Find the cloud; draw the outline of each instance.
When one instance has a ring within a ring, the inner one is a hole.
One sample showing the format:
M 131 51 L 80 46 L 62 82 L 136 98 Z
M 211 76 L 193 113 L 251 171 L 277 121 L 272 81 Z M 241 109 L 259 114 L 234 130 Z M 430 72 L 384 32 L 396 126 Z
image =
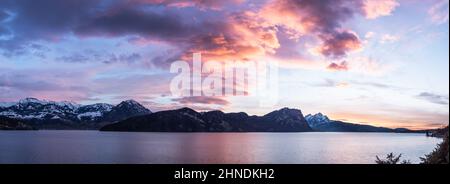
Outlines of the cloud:
M 5 39 L 3 38 L 7 36 L 11 33 L 10 32 L 6 27 L 2 26 L 0 26 L 0 40 Z
M 224 19 L 223 26 L 218 26 L 219 32 L 197 35 L 190 40 L 191 44 L 189 49 L 190 53 L 195 52 L 201 52 L 205 60 L 225 61 L 236 60 L 252 60 L 266 55 L 275 53 L 275 49 L 279 48 L 280 46 L 276 33 L 275 27 L 262 24 L 260 24 L 260 18 L 254 13 L 247 12 L 233 14 Z
M 351 86 L 356 87 L 356 86 L 369 87 L 385 89 L 398 90 L 405 90 L 405 88 L 388 84 L 376 82 L 368 81 L 362 81 L 354 80 L 342 81 L 331 79 L 324 79 L 326 80 L 322 83 L 316 84 L 312 84 L 312 86 L 323 87 L 347 87 Z
M 11 15 L 4 10 L 0 9 L 0 22 L 3 22 L 7 20 L 10 16 Z
M 141 54 L 135 52 L 129 53 L 102 53 L 91 50 L 85 50 L 81 52 L 75 52 L 55 58 L 56 62 L 57 61 L 72 63 L 80 63 L 93 62 L 91 63 L 100 62 L 105 64 L 120 63 L 133 64 L 138 62 L 142 60 L 142 58 Z
M 416 96 L 417 98 L 429 101 L 429 102 L 441 105 L 448 105 L 449 103 L 449 99 L 448 95 L 446 96 L 444 96 L 432 93 L 427 92 L 423 92 Z
M 119 68 L 105 67 L 105 65 L 97 63 L 92 63 L 89 65 L 67 65 L 67 67 L 47 66 L 44 68 L 20 69 L 8 68 L 0 68 L 0 101 L 5 100 L 13 101 L 19 99 L 27 97 L 32 97 L 43 98 L 53 100 L 89 101 L 96 98 L 101 98 L 105 102 L 113 96 L 133 96 L 140 100 L 142 96 L 148 97 L 159 96 L 162 94 L 170 94 L 170 90 L 168 84 L 172 78 L 171 74 L 150 72 L 147 70 L 138 71 L 123 67 Z
M 130 0 L 122 1 L 82 0 L 78 1 L 72 0 L 63 1 L 53 0 L 43 0 L 39 2 L 17 1 L 7 0 L 1 2 L 4 9 L 14 13 L 15 18 L 7 24 L 15 36 L 11 39 L 0 42 L 0 52 L 9 57 L 30 54 L 31 44 L 41 41 L 49 44 L 59 42 L 67 38 L 81 40 L 93 38 L 116 39 L 127 39 L 127 44 L 143 47 L 151 45 L 156 47 L 155 54 L 145 61 L 141 58 L 148 57 L 141 52 L 118 53 L 112 54 L 104 53 L 100 54 L 100 58 L 76 51 L 55 57 L 56 59 L 68 62 L 83 63 L 99 61 L 109 64 L 121 61 L 140 62 L 153 67 L 167 67 L 170 62 L 180 59 L 190 61 L 193 52 L 201 52 L 204 61 L 210 60 L 223 61 L 239 60 L 243 61 L 270 58 L 284 62 L 302 62 L 302 66 L 311 61 L 301 50 L 300 45 L 305 42 L 297 42 L 300 37 L 308 44 L 314 44 L 318 54 L 332 60 L 345 58 L 351 52 L 362 49 L 362 43 L 357 33 L 345 27 L 347 21 L 355 16 L 362 14 L 363 1 L 351 0 L 324 0 L 320 1 L 302 0 L 283 0 L 259 2 L 257 6 L 251 6 L 241 0 L 227 1 L 219 1 L 197 0 L 192 1 L 180 0 Z M 321 64 L 321 69 L 330 62 L 324 60 Z M 234 9 L 235 5 L 241 5 L 238 9 Z
M 281 0 L 279 1 L 272 1 L 263 7 L 259 14 L 270 24 L 284 28 L 286 33 L 290 35 L 292 39 L 297 39 L 305 35 L 310 35 L 318 37 L 322 42 L 318 50 L 323 56 L 334 58 L 344 57 L 348 52 L 362 48 L 361 47 L 361 42 L 357 34 L 350 30 L 346 30 L 342 27 L 343 23 L 353 17 L 357 13 L 358 13 L 361 6 L 358 1 L 327 0 L 323 1 L 309 1 Z
M 262 2 L 259 6 L 250 7 L 246 4 L 236 11 L 216 11 L 225 8 L 231 8 L 235 5 L 241 5 L 244 0 L 222 1 L 196 0 L 192 1 L 182 0 L 135 0 L 117 1 L 87 0 L 73 1 L 43 0 L 39 2 L 17 1 L 7 0 L 3 7 L 17 15 L 12 22 L 8 24 L 14 32 L 14 38 L 0 44 L 1 48 L 6 49 L 5 53 L 18 55 L 26 53 L 29 43 L 38 40 L 43 40 L 56 42 L 68 35 L 73 34 L 79 38 L 102 37 L 113 38 L 134 36 L 130 43 L 146 44 L 150 43 L 171 45 L 175 51 L 170 56 L 158 57 L 153 58 L 155 65 L 167 66 L 165 59 L 187 59 L 194 52 L 202 52 L 205 60 L 253 60 L 277 54 L 282 46 L 278 38 L 283 34 L 292 39 L 297 39 L 301 36 L 315 36 L 321 40 L 320 53 L 325 56 L 333 59 L 344 57 L 350 52 L 361 48 L 361 42 L 355 32 L 343 28 L 343 24 L 356 14 L 360 14 L 363 6 L 362 1 L 330 0 L 317 1 L 303 0 L 283 0 Z M 80 55 L 65 60 L 86 60 Z
M 382 16 L 386 16 L 390 15 L 394 11 L 396 7 L 400 5 L 396 0 L 364 0 L 363 7 L 363 12 L 368 19 L 374 19 Z
M 343 81 L 338 81 L 331 79 L 325 79 L 324 82 L 323 82 L 316 84 L 311 84 L 311 86 L 320 87 L 342 87 L 342 88 L 350 86 L 351 85 L 347 82 Z
M 103 64 L 104 63 L 108 64 L 111 63 L 123 62 L 131 64 L 132 63 L 136 63 L 136 62 L 141 60 L 142 58 L 142 56 L 138 53 L 132 53 L 130 54 L 119 54 L 121 55 L 114 54 L 110 54 L 109 58 L 105 60 L 103 60 Z
M 336 71 L 346 71 L 350 68 L 348 68 L 348 63 L 345 61 L 340 62 L 342 63 L 334 63 L 334 62 L 327 66 L 328 71 L 329 70 Z
M 437 25 L 446 23 L 449 19 L 449 0 L 441 0 L 434 4 L 428 11 L 428 13 L 431 18 L 431 21 Z
M 280 0 L 278 1 L 272 1 L 262 8 L 261 14 L 269 23 L 282 26 L 302 34 L 315 31 L 330 33 L 335 31 L 335 29 L 340 27 L 342 23 L 352 17 L 355 12 L 356 4 L 358 3 L 348 1 L 338 0 L 309 1 L 305 0 Z
M 0 100 L 15 100 L 27 97 L 33 97 L 57 100 L 70 100 L 77 101 L 82 100 L 88 97 L 88 94 L 92 92 L 93 88 L 87 85 L 88 81 L 86 80 L 90 75 L 88 70 L 82 71 L 60 71 L 40 69 L 20 70 L 0 68 Z
M 245 1 L 246 0 L 230 0 L 226 1 L 206 0 L 127 0 L 131 3 L 133 3 L 152 4 L 163 5 L 180 8 L 191 7 L 199 7 L 203 9 L 208 9 L 219 10 L 228 5 L 239 4 Z
M 370 57 L 358 56 L 354 56 L 356 57 L 348 57 L 344 60 L 347 62 L 348 67 L 348 71 L 351 72 L 367 75 L 380 76 L 386 73 L 394 70 L 397 66 L 393 64 L 388 62 L 384 62 L 374 58 Z
M 343 87 L 356 86 L 360 86 L 378 88 L 384 89 L 401 90 L 405 90 L 405 88 L 388 84 L 376 82 L 366 81 L 351 80 L 347 81 L 340 81 L 332 79 L 324 79 L 326 80 L 322 83 L 318 84 L 314 84 L 311 86 L 326 87 Z
M 405 90 L 405 88 L 403 87 L 393 85 L 384 83 L 368 81 L 364 81 L 352 80 L 349 82 L 353 85 L 357 86 L 366 86 L 376 88 L 386 89 L 397 90 Z
M 130 41 L 142 43 L 157 42 L 161 41 L 170 45 L 176 46 L 179 51 L 176 55 L 184 59 L 190 58 L 192 53 L 197 52 L 202 52 L 203 57 L 207 60 L 247 60 L 273 53 L 275 49 L 279 47 L 275 28 L 259 24 L 258 18 L 253 12 L 243 12 L 224 15 L 217 15 L 220 17 L 208 17 L 208 12 L 193 10 L 192 12 L 174 11 L 170 7 L 158 8 L 150 8 L 143 10 L 137 7 L 126 7 L 107 11 L 97 15 L 87 20 L 81 25 L 77 27 L 75 31 L 78 36 L 85 37 L 106 36 L 104 37 L 131 35 L 139 35 L 139 40 L 134 39 Z M 188 13 L 197 15 L 195 20 L 189 19 L 181 13 Z
M 362 45 L 360 40 L 356 34 L 352 32 L 348 31 L 339 31 L 331 34 L 323 35 L 319 36 L 323 39 L 323 44 L 320 46 L 319 51 L 321 53 L 325 56 L 333 58 L 341 58 L 347 54 L 348 52 L 358 50 L 362 48 Z
M 66 1 L 52 0 L 29 1 L 25 0 L 2 0 L 0 3 L 0 7 L 3 7 L 3 12 L 8 11 L 13 18 L 3 24 L 10 29 L 12 36 L 7 39 L 0 42 L 0 53 L 6 56 L 22 55 L 27 53 L 29 48 L 28 45 L 34 41 L 40 40 L 57 41 L 61 39 L 61 35 L 70 32 L 74 25 L 82 21 L 92 11 L 96 9 L 100 4 L 100 0 L 79 0 L 75 1 L 71 0 Z
M 381 38 L 380 43 L 390 43 L 395 42 L 399 40 L 399 37 L 397 36 L 388 34 L 384 34 Z
M 376 33 L 371 31 L 370 31 L 366 33 L 364 37 L 364 38 L 369 39 L 373 37 Z
M 60 57 L 56 58 L 57 60 L 66 62 L 75 63 L 80 63 L 88 61 L 90 58 L 88 56 L 78 53 L 72 53 L 71 55 L 65 56 Z
M 228 101 L 223 98 L 214 97 L 198 96 L 194 96 L 192 97 L 184 97 L 180 98 L 172 99 L 172 101 L 181 103 L 182 104 L 206 104 L 223 105 L 228 105 L 229 103 Z
M 75 32 L 80 36 L 119 36 L 129 34 L 147 35 L 151 37 L 165 39 L 169 39 L 173 37 L 177 38 L 189 35 L 189 30 L 195 31 L 199 31 L 199 29 L 186 23 L 183 23 L 182 18 L 176 14 L 164 11 L 159 13 L 155 10 L 150 9 L 145 11 L 134 7 L 123 7 L 125 8 L 109 10 L 103 13 L 99 13 L 91 17 L 76 27 Z

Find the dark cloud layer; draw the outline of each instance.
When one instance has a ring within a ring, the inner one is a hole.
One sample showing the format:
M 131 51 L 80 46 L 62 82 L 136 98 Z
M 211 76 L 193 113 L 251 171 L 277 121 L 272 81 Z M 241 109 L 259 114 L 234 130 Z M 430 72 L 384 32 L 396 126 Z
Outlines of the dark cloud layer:
M 19 55 L 27 53 L 30 42 L 39 40 L 56 41 L 60 39 L 62 35 L 70 33 L 74 26 L 78 24 L 92 11 L 99 5 L 100 0 L 70 0 L 66 1 L 54 0 L 41 0 L 37 1 L 19 0 L 4 0 L 0 2 L 0 7 L 14 14 L 14 18 L 4 24 L 10 28 L 14 37 L 11 39 L 0 41 L 0 47 L 7 56 Z
M 5 0 L 0 3 L 0 20 L 7 16 L 5 9 L 16 14 L 15 19 L 5 24 L 13 31 L 14 38 L 0 43 L 0 49 L 9 56 L 23 54 L 27 52 L 30 42 L 39 40 L 52 41 L 57 41 L 72 33 L 79 37 L 110 37 L 137 36 L 145 40 L 162 41 L 174 46 L 179 50 L 175 54 L 166 58 L 185 57 L 194 52 L 203 52 L 206 57 L 213 59 L 221 58 L 246 60 L 255 57 L 275 54 L 277 49 L 281 47 L 277 37 L 278 27 L 286 28 L 288 34 L 292 36 L 315 35 L 323 42 L 318 51 L 323 55 L 334 59 L 345 57 L 348 52 L 361 48 L 361 42 L 355 33 L 343 28 L 343 23 L 350 19 L 356 14 L 363 14 L 363 1 L 353 0 L 286 0 L 259 2 L 261 7 L 242 10 L 235 10 L 229 7 L 233 5 L 243 4 L 243 0 L 222 1 L 202 0 L 86 0 L 41 0 L 37 1 L 17 0 Z M 4 27 L 0 27 L 0 34 L 7 31 Z
M 341 27 L 342 22 L 347 20 L 352 17 L 355 12 L 355 6 L 360 6 L 351 1 L 345 0 L 319 0 L 321 1 L 313 0 L 283 0 L 279 2 L 283 3 L 289 11 L 295 11 L 298 15 L 302 15 L 300 20 L 304 25 L 309 25 L 308 29 L 319 32 L 327 34 L 331 34 L 335 32 L 337 28 Z
M 202 9 L 210 9 L 219 10 L 224 7 L 228 5 L 237 4 L 241 3 L 246 0 L 228 0 L 224 1 L 220 0 L 127 0 L 131 3 L 152 4 L 169 6 L 178 7 L 198 7 Z
M 449 97 L 427 92 L 423 92 L 418 95 L 417 94 L 417 98 L 429 101 L 429 102 L 441 105 L 448 105 L 449 103 Z
M 181 104 L 206 104 L 223 105 L 228 105 L 229 103 L 228 101 L 222 98 L 215 97 L 197 96 L 199 97 L 196 96 L 192 97 L 185 97 L 174 99 L 171 101 L 177 102 Z
M 105 36 L 120 36 L 125 34 L 149 36 L 156 38 L 168 39 L 174 37 L 187 36 L 192 28 L 186 25 L 182 22 L 181 17 L 171 14 L 159 13 L 148 11 L 143 11 L 136 8 L 125 8 L 125 9 L 109 11 L 90 18 L 76 28 L 76 33 L 81 35 L 92 36 L 96 35 Z

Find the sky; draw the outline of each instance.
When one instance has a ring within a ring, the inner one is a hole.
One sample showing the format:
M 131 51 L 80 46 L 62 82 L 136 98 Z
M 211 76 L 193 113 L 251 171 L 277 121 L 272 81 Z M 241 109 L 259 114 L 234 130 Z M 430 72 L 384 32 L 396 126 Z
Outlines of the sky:
M 333 119 L 365 124 L 390 127 L 402 127 L 414 129 L 440 127 L 449 123 L 449 0 L 236 0 L 224 1 L 202 0 L 58 0 L 1 0 L 0 5 L 0 101 L 10 102 L 29 97 L 56 101 L 65 100 L 83 104 L 104 102 L 116 104 L 123 100 L 134 99 L 153 111 L 173 109 L 187 106 L 200 111 L 219 110 L 260 115 L 284 107 L 301 109 L 304 115 L 321 112 Z M 279 64 L 278 103 L 269 107 L 260 107 L 257 98 L 246 96 L 179 97 L 171 95 L 169 84 L 177 74 L 169 72 L 171 63 L 178 60 L 192 60 L 192 53 L 201 53 L 203 62 L 211 60 L 223 62 L 240 61 L 260 61 L 275 62 Z

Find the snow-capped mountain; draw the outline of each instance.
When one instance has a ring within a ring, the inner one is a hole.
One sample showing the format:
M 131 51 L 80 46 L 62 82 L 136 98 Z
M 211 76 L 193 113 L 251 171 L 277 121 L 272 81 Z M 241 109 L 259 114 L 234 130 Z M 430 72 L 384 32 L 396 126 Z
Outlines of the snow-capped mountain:
M 39 100 L 35 98 L 26 98 L 15 103 L 11 103 L 10 106 L 7 106 L 0 109 L 0 115 L 6 116 L 11 118 L 22 119 L 47 119 L 54 118 L 52 119 L 63 118 L 73 118 L 75 111 L 81 105 L 70 102 L 58 102 L 42 100 Z
M 311 128 L 320 127 L 318 126 L 324 125 L 328 123 L 330 123 L 330 119 L 325 115 L 319 112 L 319 113 L 313 115 L 309 114 L 305 116 L 305 118 Z
M 104 114 L 110 111 L 114 106 L 109 104 L 103 103 L 96 103 L 98 104 L 94 104 L 82 106 L 76 109 L 77 118 L 80 120 L 85 120 L 89 121 L 89 120 L 93 121 L 94 120 L 98 120 L 102 118 Z
M 122 120 L 133 116 L 152 113 L 147 109 L 134 100 L 127 100 L 115 106 L 110 104 L 102 103 L 87 105 L 82 105 L 72 102 L 65 101 L 57 102 L 53 101 L 41 100 L 34 98 L 25 98 L 17 102 L 9 103 L 4 103 L 0 108 L 0 116 L 4 116 L 16 119 L 20 119 L 39 127 L 52 128 L 52 125 L 56 124 L 58 129 L 62 124 L 67 128 L 71 128 L 74 126 L 89 127 L 96 124 L 102 124 L 102 125 Z
M 382 127 L 377 127 L 368 125 L 351 123 L 335 120 L 331 120 L 325 115 L 321 113 L 318 113 L 313 115 L 309 114 L 305 117 L 306 121 L 307 121 L 309 126 L 315 131 L 328 132 L 407 132 L 411 130 L 405 129 L 393 129 Z
M 151 113 L 149 110 L 137 102 L 133 100 L 126 100 L 113 107 L 108 111 L 104 114 L 103 119 L 106 121 L 113 122 L 126 119 L 126 118 L 131 117 L 130 114 L 134 116 L 147 114 Z

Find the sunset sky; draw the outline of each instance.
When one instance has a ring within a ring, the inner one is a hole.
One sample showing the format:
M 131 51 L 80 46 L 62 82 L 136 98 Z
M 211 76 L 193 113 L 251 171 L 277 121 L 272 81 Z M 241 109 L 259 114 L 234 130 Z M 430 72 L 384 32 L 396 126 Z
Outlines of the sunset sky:
M 423 128 L 439 127 L 449 123 L 449 0 L 238 0 L 224 1 L 202 0 L 28 0 L 0 0 L 0 101 L 9 102 L 28 97 L 58 101 L 67 100 L 83 104 L 103 102 L 115 104 L 123 100 L 134 99 L 154 111 L 177 108 L 186 106 L 199 110 L 219 109 L 228 112 L 244 111 L 250 114 L 260 115 L 284 107 L 299 108 L 305 114 L 321 112 L 333 119 L 390 127 Z M 279 103 L 272 107 L 260 107 L 257 99 L 244 96 L 179 98 L 171 96 L 169 84 L 174 75 L 169 72 L 170 63 L 177 60 L 191 60 L 194 52 L 202 53 L 203 60 L 228 61 L 266 61 L 279 63 Z

